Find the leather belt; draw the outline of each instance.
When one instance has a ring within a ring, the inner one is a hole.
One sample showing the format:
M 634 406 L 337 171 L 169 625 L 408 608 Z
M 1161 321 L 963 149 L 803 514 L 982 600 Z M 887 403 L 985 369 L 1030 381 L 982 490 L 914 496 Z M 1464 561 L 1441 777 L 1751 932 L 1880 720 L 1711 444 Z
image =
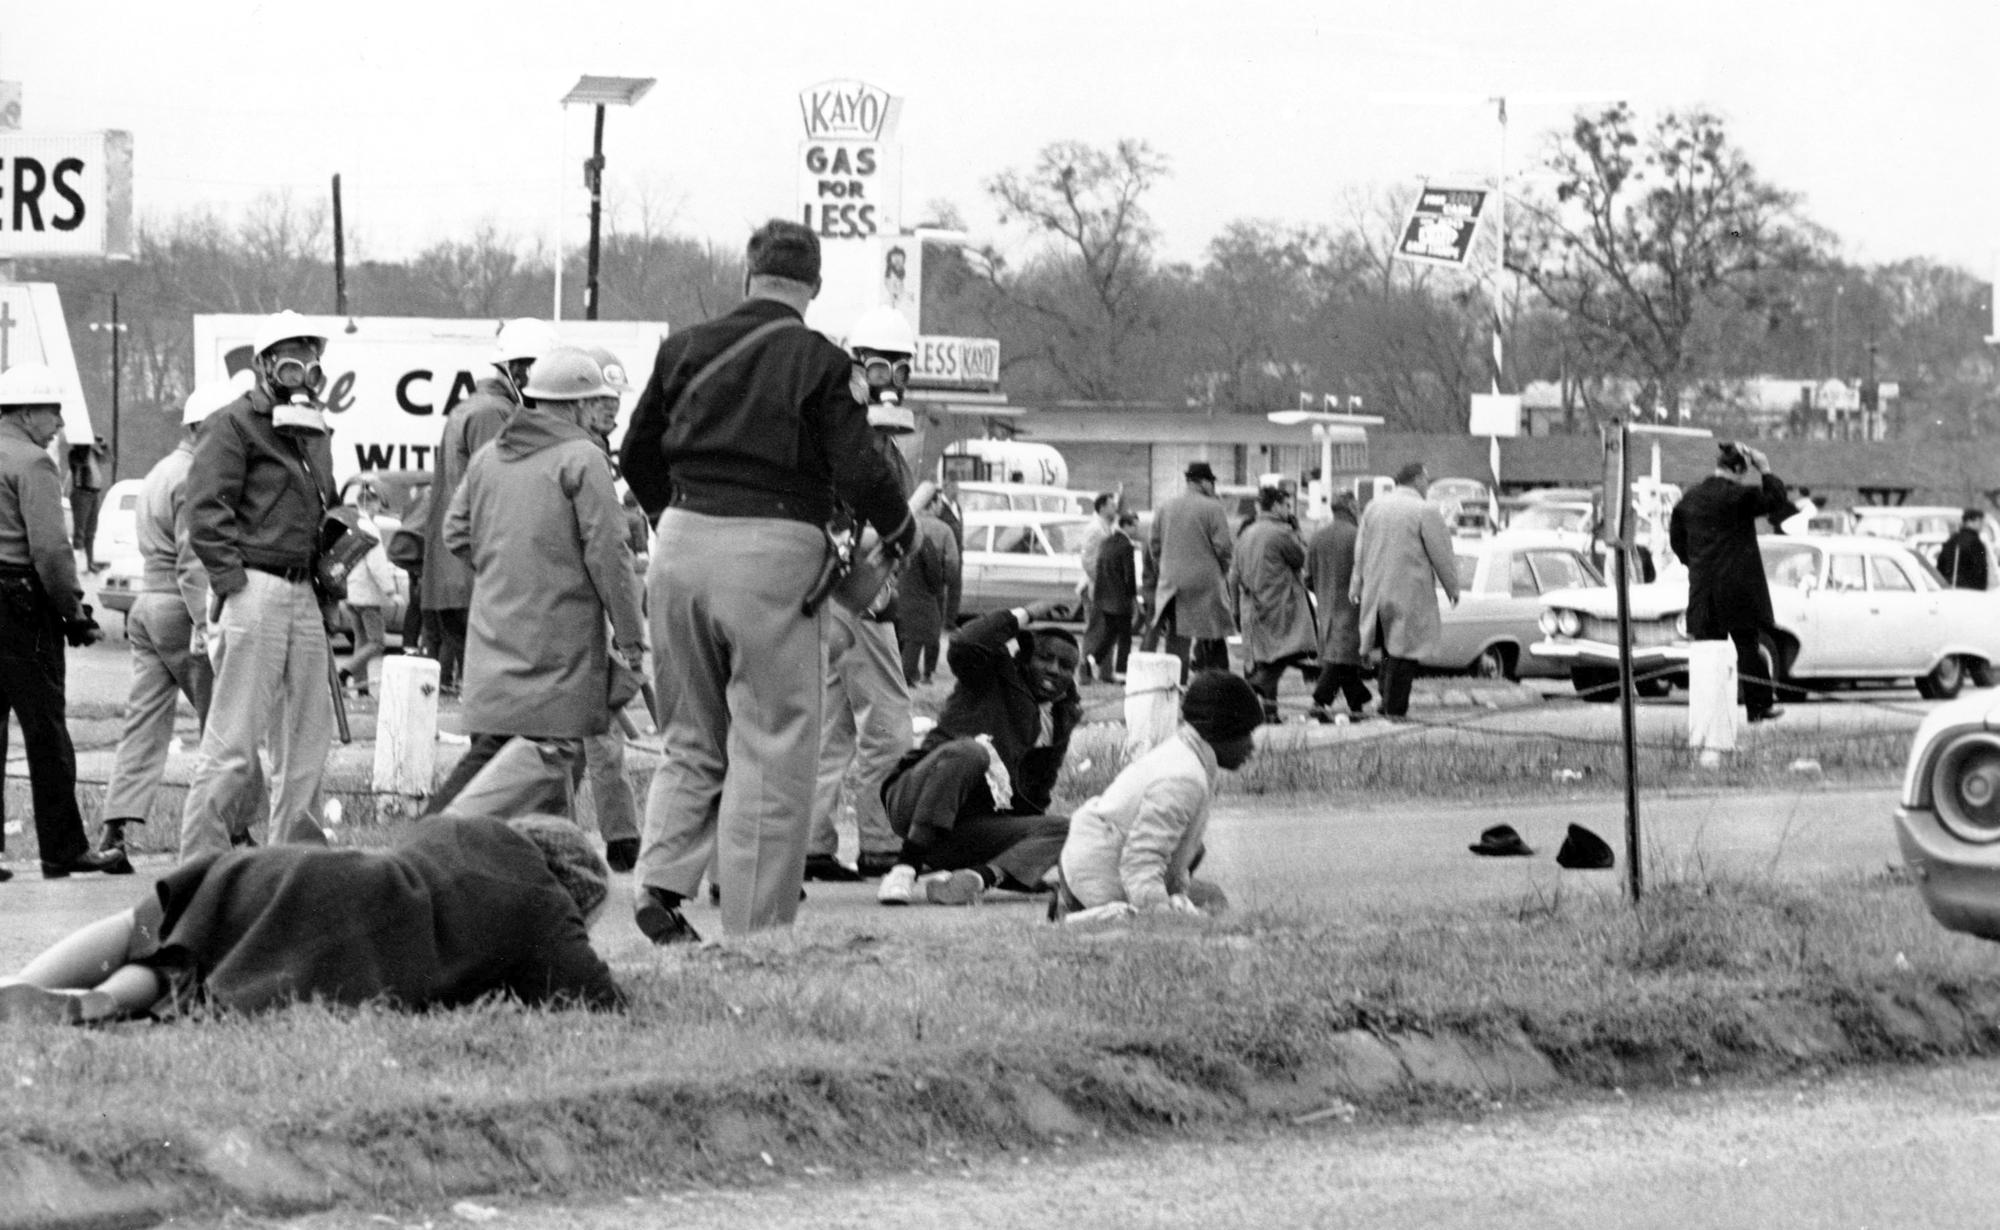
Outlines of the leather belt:
M 282 578 L 287 581 L 296 583 L 310 581 L 313 577 L 313 570 L 308 566 L 282 566 L 253 563 L 246 563 L 246 568 Z

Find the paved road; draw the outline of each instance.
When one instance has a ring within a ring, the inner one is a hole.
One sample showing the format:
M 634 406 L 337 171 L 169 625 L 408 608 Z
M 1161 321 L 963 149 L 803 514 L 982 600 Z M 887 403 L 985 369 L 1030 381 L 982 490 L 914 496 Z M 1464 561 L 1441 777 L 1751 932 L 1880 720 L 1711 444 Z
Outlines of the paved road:
M 2000 1064 L 1989 1062 L 1737 1088 L 1602 1097 L 1529 1112 L 1500 1107 L 1477 1121 L 1434 1120 L 1417 1126 L 1333 1126 L 1222 1142 L 1170 1141 L 1114 1150 L 1048 1151 L 961 1163 L 934 1156 L 908 1173 L 863 1182 L 800 1172 L 778 1160 L 769 1187 L 719 1191 L 648 1192 L 584 1206 L 472 1201 L 447 1222 L 476 1218 L 509 1230 L 610 1230 L 667 1225 L 729 1230 L 898 1226 L 1354 1227 L 1358 1230 L 1640 1230 L 1924 1227 L 1928 1230 L 1983 1230 L 1996 1224 L 1993 1176 L 2000 1165 Z M 294 1230 L 320 1230 L 428 1224 L 428 1214 L 391 1218 L 360 1209 L 283 1223 Z

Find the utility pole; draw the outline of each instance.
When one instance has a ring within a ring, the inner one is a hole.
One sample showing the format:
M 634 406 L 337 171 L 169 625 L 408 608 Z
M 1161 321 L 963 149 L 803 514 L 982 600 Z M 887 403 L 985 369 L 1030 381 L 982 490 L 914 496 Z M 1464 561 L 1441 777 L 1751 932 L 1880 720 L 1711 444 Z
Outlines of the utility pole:
M 121 454 L 121 377 L 122 359 L 121 336 L 127 327 L 120 322 L 119 292 L 113 291 L 109 293 L 110 305 L 110 318 L 108 322 L 90 322 L 87 327 L 93 332 L 108 331 L 111 345 L 110 424 L 111 478 L 116 481 Z
M 584 299 L 586 320 L 598 320 L 600 239 L 605 108 L 609 105 L 634 105 L 657 81 L 653 78 L 635 78 L 585 75 L 561 100 L 565 109 L 573 103 L 594 106 L 593 154 L 584 164 L 586 186 L 591 194 L 586 285 Z M 562 259 L 560 213 L 558 207 L 555 234 L 555 296 L 553 319 L 561 320 Z

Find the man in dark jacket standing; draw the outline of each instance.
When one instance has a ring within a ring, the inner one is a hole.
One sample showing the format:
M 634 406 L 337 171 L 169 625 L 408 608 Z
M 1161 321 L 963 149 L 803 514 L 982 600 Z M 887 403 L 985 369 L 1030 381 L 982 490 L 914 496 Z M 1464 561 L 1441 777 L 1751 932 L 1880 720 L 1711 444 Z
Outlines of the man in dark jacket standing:
M 1773 527 L 1795 512 L 1783 482 L 1771 472 L 1763 452 L 1736 442 L 1721 443 L 1716 471 L 1684 494 L 1670 517 L 1670 546 L 1689 569 L 1688 633 L 1693 640 L 1731 640 L 1735 645 L 1740 686 L 1750 723 L 1770 720 L 1783 714 L 1774 702 L 1773 679 L 1775 668 L 1763 655 L 1759 641 L 1774 626 L 1774 615 L 1757 539 L 1759 519 L 1767 519 Z
M 820 242 L 810 228 L 775 218 L 750 237 L 745 301 L 727 314 L 675 334 L 663 342 L 621 447 L 622 472 L 648 515 L 659 519 L 646 585 L 664 755 L 650 788 L 640 859 L 636 923 L 655 944 L 697 940 L 679 909 L 713 862 L 726 933 L 790 926 L 798 907 L 822 727 L 824 608 L 807 613 L 801 604 L 828 557 L 827 525 L 839 500 L 875 529 L 889 557 L 907 554 L 917 531 L 894 470 L 873 445 L 864 404 L 868 381 L 838 346 L 804 326 L 804 311 L 820 287 Z
M 993 612 L 969 623 L 951 638 L 946 659 L 957 681 L 933 729 L 890 775 L 881 789 L 891 825 L 904 841 L 902 852 L 877 892 L 884 905 L 907 905 L 916 898 L 920 874 L 930 869 L 922 894 L 935 904 L 970 905 L 996 884 L 1017 891 L 1037 891 L 1059 859 L 1068 831 L 1067 817 L 1047 815 L 1053 789 L 1081 711 L 1075 679 L 1080 654 L 1071 633 L 1059 628 L 1029 630 L 1030 622 L 1047 616 L 1060 604 L 1048 599 L 1025 608 Z
M 1940 549 L 1936 562 L 1937 569 L 1953 587 L 1960 589 L 1985 590 L 1988 586 L 1988 560 L 1986 543 L 1981 532 L 1984 520 L 1983 513 L 1974 507 L 1963 510 L 1960 529 L 1947 539 Z
M 1344 698 L 1351 721 L 1365 720 L 1371 695 L 1364 679 L 1360 646 L 1360 612 L 1349 591 L 1355 566 L 1358 520 L 1353 496 L 1342 492 L 1331 499 L 1329 520 L 1314 532 L 1307 544 L 1303 577 L 1317 604 L 1319 674 L 1313 690 L 1311 717 L 1327 724 L 1336 720 L 1330 707 L 1337 693 Z
M 1085 657 L 1095 664 L 1096 679 L 1109 683 L 1121 682 L 1127 666 L 1138 605 L 1138 581 L 1134 538 L 1139 522 L 1135 513 L 1118 513 L 1113 529 L 1099 542 L 1093 555 L 1087 599 L 1091 606 L 1094 619 L 1086 635 Z
M 271 841 L 324 840 L 316 821 L 322 776 L 335 731 L 325 616 L 314 576 L 322 519 L 336 501 L 329 430 L 316 395 L 325 382 L 318 362 L 326 339 L 294 311 L 268 317 L 253 341 L 256 386 L 206 419 L 191 462 L 186 493 L 190 540 L 208 578 L 207 641 L 214 670 L 209 717 L 183 811 L 180 852 L 182 862 L 226 849 L 243 835 L 229 832 L 230 817 L 244 823 L 244 796 L 260 787 L 254 765 L 262 745 L 272 756 L 270 834 Z
M 418 582 L 426 623 L 436 622 L 438 642 L 433 648 L 440 664 L 440 687 L 455 694 L 461 681 L 473 584 L 470 566 L 451 552 L 444 540 L 445 518 L 472 456 L 497 435 L 521 403 L 521 391 L 532 363 L 557 344 L 553 329 L 547 323 L 530 317 L 507 322 L 496 337 L 493 365 L 498 370 L 476 382 L 474 393 L 448 411 L 434 463 L 425 530 L 424 568 Z

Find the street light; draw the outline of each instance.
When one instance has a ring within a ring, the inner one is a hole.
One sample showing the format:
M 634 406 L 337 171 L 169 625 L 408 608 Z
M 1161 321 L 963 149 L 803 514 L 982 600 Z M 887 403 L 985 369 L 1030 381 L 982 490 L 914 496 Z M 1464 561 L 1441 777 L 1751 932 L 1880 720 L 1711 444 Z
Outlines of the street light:
M 593 154 L 584 164 L 585 182 L 591 194 L 590 223 L 585 300 L 585 319 L 595 321 L 598 317 L 598 280 L 599 262 L 605 108 L 611 105 L 629 106 L 637 103 L 656 83 L 657 78 L 644 78 L 584 75 L 561 100 L 565 109 L 573 103 L 595 107 Z M 559 202 L 555 225 L 555 258 L 553 319 L 560 320 L 562 305 L 562 237 L 559 187 Z
M 121 336 L 128 328 L 119 320 L 119 294 L 114 291 L 109 294 L 111 309 L 109 322 L 90 321 L 87 328 L 94 333 L 104 331 L 109 333 L 111 345 L 111 479 L 116 481 L 120 455 L 120 404 Z

